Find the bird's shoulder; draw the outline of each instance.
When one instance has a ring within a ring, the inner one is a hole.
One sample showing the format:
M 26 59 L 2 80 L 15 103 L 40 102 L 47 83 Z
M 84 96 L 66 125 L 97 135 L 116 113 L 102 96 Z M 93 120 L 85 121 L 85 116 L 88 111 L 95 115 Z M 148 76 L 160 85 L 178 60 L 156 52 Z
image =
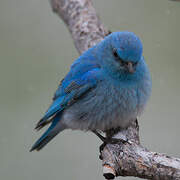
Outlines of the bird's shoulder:
M 85 54 L 86 55 L 81 56 L 76 60 L 74 62 L 71 66 L 70 70 L 68 73 L 60 83 L 54 95 L 53 99 L 55 99 L 58 97 L 63 96 L 72 92 L 73 91 L 81 91 L 85 87 L 90 86 L 94 86 L 99 78 L 100 66 L 100 65 L 97 60 L 93 55 L 89 55 Z

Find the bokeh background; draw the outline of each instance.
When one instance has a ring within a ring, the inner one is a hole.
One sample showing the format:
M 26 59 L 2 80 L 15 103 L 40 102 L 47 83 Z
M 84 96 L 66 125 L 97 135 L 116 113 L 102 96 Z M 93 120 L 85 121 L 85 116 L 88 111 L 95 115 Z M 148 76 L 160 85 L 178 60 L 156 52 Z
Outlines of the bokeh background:
M 37 121 L 41 118 L 51 101 L 53 94 L 56 89 L 59 82 L 68 71 L 70 65 L 78 56 L 70 35 L 67 29 L 61 20 L 52 12 L 48 1 L 36 0 L 27 1 L 21 0 L 1 0 L 0 5 L 0 115 L 0 179 L 5 180 L 46 180 L 52 179 L 55 180 L 79 180 L 84 179 L 89 180 L 94 179 L 103 180 L 101 162 L 98 158 L 99 153 L 98 148 L 101 143 L 101 141 L 91 133 L 87 133 L 67 130 L 57 137 L 40 152 L 28 152 L 31 146 L 37 138 L 41 135 L 42 131 L 37 133 L 33 129 Z M 180 157 L 180 59 L 180 3 L 166 0 L 153 0 L 149 1 L 141 0 L 118 0 L 114 1 L 100 0 L 102 1 L 94 0 L 94 4 L 101 19 L 106 27 L 112 31 L 119 31 L 126 30 L 133 31 L 141 37 L 144 45 L 144 55 L 151 71 L 153 83 L 153 90 L 151 99 L 143 116 L 139 119 L 141 140 L 142 144 L 153 151 L 163 152 L 173 156 Z M 128 177 L 118 179 L 138 179 Z

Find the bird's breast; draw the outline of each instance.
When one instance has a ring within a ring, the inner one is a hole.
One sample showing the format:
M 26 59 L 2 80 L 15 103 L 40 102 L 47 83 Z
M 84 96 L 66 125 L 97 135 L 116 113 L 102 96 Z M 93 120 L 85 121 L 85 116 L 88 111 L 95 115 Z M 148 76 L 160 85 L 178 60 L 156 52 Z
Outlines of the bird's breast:
M 144 107 L 146 100 L 145 96 L 146 96 L 145 88 L 141 85 L 138 86 L 133 84 L 131 85 L 114 84 L 107 81 L 99 83 L 97 87 L 93 89 L 89 92 L 81 99 L 65 110 L 64 120 L 72 130 L 73 129 L 91 130 L 98 129 L 104 131 L 112 128 L 119 127 L 124 128 L 128 126 L 130 122 L 138 116 Z

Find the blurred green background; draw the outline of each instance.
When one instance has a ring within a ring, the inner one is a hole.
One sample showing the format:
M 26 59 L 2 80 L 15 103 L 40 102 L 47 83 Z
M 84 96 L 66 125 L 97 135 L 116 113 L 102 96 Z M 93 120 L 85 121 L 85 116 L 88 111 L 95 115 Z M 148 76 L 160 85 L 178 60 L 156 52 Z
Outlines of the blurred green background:
M 51 101 L 53 94 L 56 89 L 59 82 L 68 71 L 70 65 L 78 56 L 69 33 L 62 21 L 52 12 L 48 1 L 36 0 L 27 1 L 21 0 L 0 0 L 0 80 L 1 84 L 0 89 L 0 112 L 1 116 L 0 129 L 0 179 L 5 180 L 31 180 L 35 179 L 40 180 L 47 180 L 51 179 L 56 180 L 77 180 L 84 179 L 88 180 L 95 179 L 103 180 L 101 162 L 98 158 L 99 153 L 98 148 L 101 143 L 101 141 L 91 133 L 86 133 L 67 130 L 57 137 L 40 152 L 29 153 L 30 147 L 42 132 L 36 133 L 33 129 L 37 121 L 41 118 Z M 141 141 L 145 146 L 153 151 L 163 152 L 180 158 L 180 119 L 179 115 L 180 109 L 180 33 L 180 3 L 166 0 L 153 0 L 149 1 L 141 0 L 118 0 L 114 1 L 100 0 L 102 1 L 94 0 L 95 7 L 102 21 L 107 28 L 112 31 L 119 31 L 126 30 L 133 31 L 141 37 L 144 45 L 144 55 L 152 73 L 153 87 L 152 96 L 144 114 L 139 120 L 140 128 Z M 137 179 L 128 177 L 118 179 Z

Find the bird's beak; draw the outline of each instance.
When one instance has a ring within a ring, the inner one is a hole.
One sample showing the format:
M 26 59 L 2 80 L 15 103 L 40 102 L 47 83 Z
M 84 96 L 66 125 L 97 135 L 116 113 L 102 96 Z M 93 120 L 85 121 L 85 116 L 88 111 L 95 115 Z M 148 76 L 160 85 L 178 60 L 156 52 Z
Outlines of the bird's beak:
M 127 65 L 127 69 L 129 73 L 134 73 L 135 72 L 135 68 L 133 66 L 132 62 L 128 62 Z

